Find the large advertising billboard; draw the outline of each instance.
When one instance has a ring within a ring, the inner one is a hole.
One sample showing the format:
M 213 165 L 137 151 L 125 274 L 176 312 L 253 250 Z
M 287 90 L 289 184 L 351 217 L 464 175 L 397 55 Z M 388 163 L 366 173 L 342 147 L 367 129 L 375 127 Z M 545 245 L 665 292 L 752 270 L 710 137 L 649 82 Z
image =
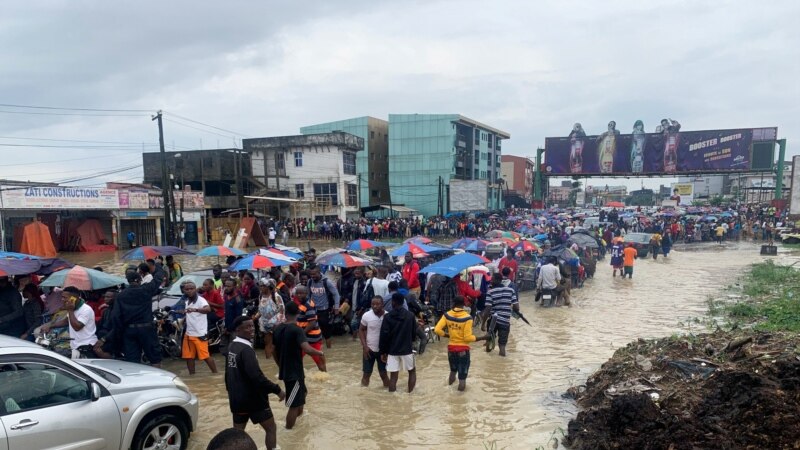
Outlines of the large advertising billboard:
M 581 175 L 645 175 L 732 172 L 752 171 L 752 143 L 765 135 L 764 129 L 737 129 L 723 130 L 681 131 L 679 123 L 671 120 L 662 122 L 655 133 L 645 133 L 642 121 L 636 121 L 631 134 L 621 134 L 613 121 L 609 123 L 607 131 L 599 135 L 588 136 L 577 123 L 568 137 L 545 138 L 545 170 L 548 175 L 562 176 Z M 770 128 L 769 136 L 776 135 L 776 128 Z
M 119 209 L 119 200 L 117 190 L 111 189 L 85 188 L 52 186 L 30 186 L 26 187 L 18 187 L 4 188 L 2 192 L 2 207 L 8 209 L 101 209 L 114 210 Z

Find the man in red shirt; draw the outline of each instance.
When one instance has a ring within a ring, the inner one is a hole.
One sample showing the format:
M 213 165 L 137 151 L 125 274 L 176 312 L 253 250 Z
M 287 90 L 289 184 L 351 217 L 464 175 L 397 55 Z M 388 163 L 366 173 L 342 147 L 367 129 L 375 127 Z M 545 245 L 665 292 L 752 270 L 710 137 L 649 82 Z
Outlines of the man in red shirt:
M 411 252 L 407 252 L 404 257 L 405 261 L 402 270 L 402 278 L 408 283 L 409 293 L 412 293 L 419 297 L 421 292 L 421 288 L 418 273 L 420 269 L 418 262 L 413 259 L 413 255 Z
M 498 270 L 502 273 L 503 269 L 507 267 L 511 270 L 509 278 L 513 283 L 515 280 L 515 278 L 518 271 L 518 264 L 514 257 L 514 250 L 511 248 L 506 248 L 506 257 L 502 259 L 498 265 Z
M 225 311 L 224 306 L 224 302 L 220 293 L 214 286 L 214 280 L 209 278 L 204 281 L 200 290 L 200 292 L 203 297 L 208 303 L 213 313 L 209 315 L 209 324 L 212 325 L 212 320 L 214 324 L 218 320 L 224 319 Z

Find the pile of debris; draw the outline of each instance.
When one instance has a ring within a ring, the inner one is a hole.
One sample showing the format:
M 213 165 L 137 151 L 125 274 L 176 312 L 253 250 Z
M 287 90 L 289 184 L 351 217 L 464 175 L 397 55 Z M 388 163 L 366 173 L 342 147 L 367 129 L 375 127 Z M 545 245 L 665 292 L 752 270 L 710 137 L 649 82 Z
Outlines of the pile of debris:
M 762 449 L 800 448 L 800 341 L 795 333 L 771 333 L 750 331 L 718 332 L 712 334 L 637 341 L 620 350 L 581 386 L 571 388 L 566 395 L 574 397 L 583 410 L 569 424 L 565 444 L 574 450 L 603 449 Z

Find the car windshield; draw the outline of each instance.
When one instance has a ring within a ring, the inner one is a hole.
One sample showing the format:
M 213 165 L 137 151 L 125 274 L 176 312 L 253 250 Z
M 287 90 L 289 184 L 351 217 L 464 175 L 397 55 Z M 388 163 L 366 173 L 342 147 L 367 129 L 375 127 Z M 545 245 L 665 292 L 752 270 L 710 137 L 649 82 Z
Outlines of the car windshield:
M 88 365 L 84 365 L 85 368 L 100 376 L 106 380 L 114 384 L 118 384 L 121 383 L 121 379 L 114 375 L 101 369 Z

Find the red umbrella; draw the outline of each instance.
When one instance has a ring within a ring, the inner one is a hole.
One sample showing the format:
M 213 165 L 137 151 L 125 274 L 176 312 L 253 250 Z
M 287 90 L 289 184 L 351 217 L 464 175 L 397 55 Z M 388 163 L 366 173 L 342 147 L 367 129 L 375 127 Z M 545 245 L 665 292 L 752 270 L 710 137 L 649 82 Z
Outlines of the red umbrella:
M 413 258 L 421 258 L 429 255 L 428 254 L 428 253 L 423 250 L 423 249 L 411 242 L 410 242 L 406 245 L 408 245 L 408 251 L 412 253 Z
M 524 252 L 534 251 L 538 251 L 538 246 L 532 242 L 527 240 L 523 240 L 514 246 L 515 251 L 516 250 L 520 250 Z
M 432 242 L 432 240 L 426 237 L 417 235 L 419 236 L 416 236 L 408 239 L 404 241 L 404 244 L 413 243 L 415 243 L 428 244 Z
M 625 204 L 621 202 L 616 201 L 606 202 L 605 206 L 610 207 L 618 208 L 622 208 L 625 207 Z

